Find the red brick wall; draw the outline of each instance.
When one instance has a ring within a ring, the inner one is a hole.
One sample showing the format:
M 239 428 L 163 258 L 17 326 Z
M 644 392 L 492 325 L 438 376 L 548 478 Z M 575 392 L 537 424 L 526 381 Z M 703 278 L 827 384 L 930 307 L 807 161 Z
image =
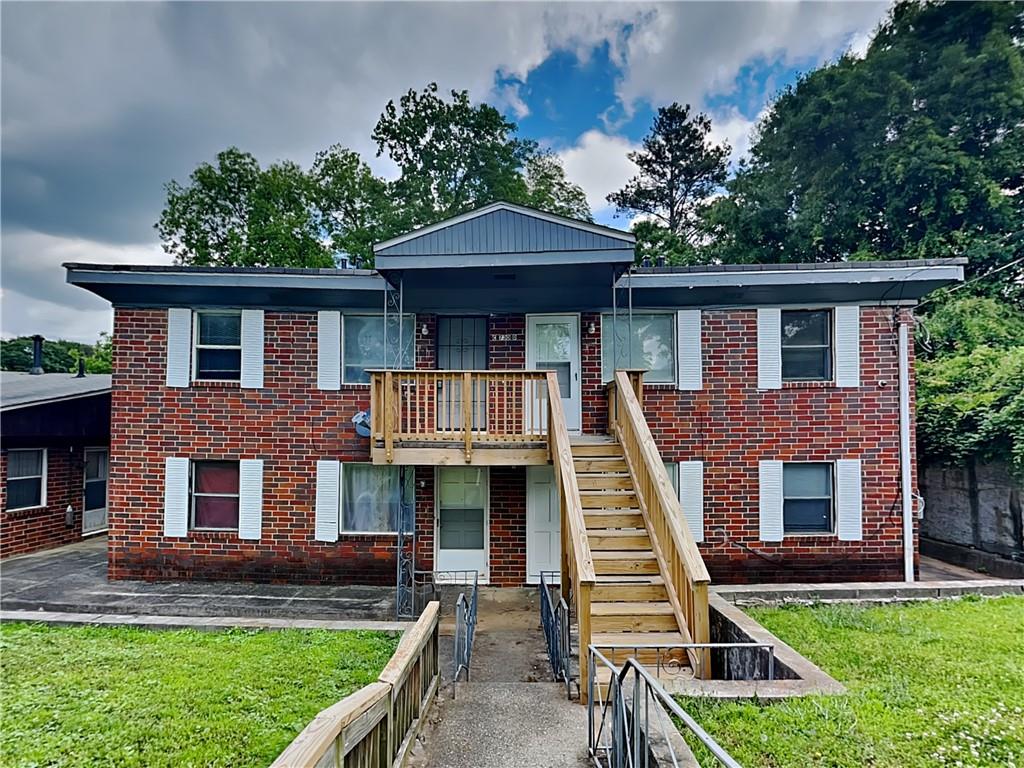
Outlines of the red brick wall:
M 63 445 L 48 448 L 46 478 L 46 507 L 10 511 L 6 510 L 7 449 L 0 451 L 0 533 L 0 558 L 51 548 L 79 540 L 81 536 L 83 504 L 84 500 L 83 481 L 84 445 Z M 73 526 L 66 526 L 65 513 L 69 503 L 75 512 Z
M 316 389 L 316 313 L 265 313 L 265 388 L 257 391 L 226 385 L 165 388 L 166 310 L 116 309 L 114 329 L 115 359 L 111 453 L 109 575 L 113 578 L 171 579 L 176 578 L 240 578 L 267 581 L 394 583 L 394 535 L 343 535 L 337 543 L 316 542 L 314 536 L 315 462 L 319 459 L 368 462 L 368 441 L 356 435 L 349 420 L 354 413 L 369 406 L 369 387 L 349 385 L 336 392 Z M 243 542 L 234 532 L 194 532 L 184 538 L 163 537 L 164 459 L 169 456 L 209 459 L 263 458 L 264 462 L 263 539 Z
M 526 479 L 525 466 L 490 467 L 490 536 L 490 583 L 502 586 L 519 586 L 525 583 L 526 577 Z
M 781 390 L 757 391 L 756 310 L 711 310 L 703 313 L 704 389 L 692 393 L 658 385 L 644 387 L 644 411 L 665 461 L 704 460 L 705 542 L 700 547 L 714 581 L 785 581 L 902 580 L 902 530 L 899 503 L 898 375 L 896 341 L 891 309 L 864 307 L 861 313 L 861 388 L 853 390 L 822 383 L 786 383 Z M 783 542 L 765 543 L 758 539 L 758 464 L 760 460 L 829 461 L 842 458 L 861 458 L 863 475 L 863 542 L 841 542 L 834 536 L 787 536 Z

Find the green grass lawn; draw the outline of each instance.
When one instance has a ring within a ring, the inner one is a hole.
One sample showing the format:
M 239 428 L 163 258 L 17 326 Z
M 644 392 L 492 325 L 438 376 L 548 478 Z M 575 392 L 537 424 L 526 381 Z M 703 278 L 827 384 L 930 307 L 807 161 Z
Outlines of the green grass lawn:
M 0 761 L 5 766 L 232 766 L 267 766 L 319 710 L 375 679 L 397 646 L 397 635 L 371 632 L 285 631 L 164 631 L 103 627 L 64 627 L 11 623 L 0 626 Z
M 970 597 L 962 600 L 868 607 L 850 605 L 751 609 L 752 616 L 847 687 L 847 695 L 810 697 L 769 704 L 715 702 L 684 697 L 680 702 L 745 768 L 832 766 L 906 768 L 937 766 L 1024 768 L 1024 597 L 985 599 Z

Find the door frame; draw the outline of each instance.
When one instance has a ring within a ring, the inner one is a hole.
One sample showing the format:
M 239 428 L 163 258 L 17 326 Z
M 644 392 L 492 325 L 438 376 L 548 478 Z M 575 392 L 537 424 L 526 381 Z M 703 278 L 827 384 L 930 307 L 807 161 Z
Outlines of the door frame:
M 575 318 L 576 333 L 571 364 L 575 366 L 577 377 L 575 383 L 570 378 L 570 386 L 574 391 L 576 402 L 575 416 L 578 427 L 573 429 L 568 429 L 569 435 L 582 435 L 582 366 L 581 362 L 582 332 L 582 325 L 581 312 L 555 312 L 553 313 L 533 313 L 525 315 L 525 353 L 527 369 L 533 369 L 535 364 L 531 341 L 531 320 L 543 318 Z
M 490 490 L 490 468 L 486 466 L 473 467 L 484 472 L 484 539 L 485 567 L 483 571 L 479 573 L 479 584 L 488 584 L 491 567 L 490 530 L 490 509 L 491 505 Z M 442 470 L 449 468 L 463 468 L 462 464 L 449 466 L 437 465 L 434 469 L 434 497 L 433 528 L 434 570 L 445 570 L 439 567 L 440 549 L 440 484 L 439 480 Z
M 561 512 L 554 475 L 554 467 L 550 465 L 534 465 L 526 467 L 526 508 L 525 512 L 526 542 L 525 550 L 526 554 L 526 561 L 525 568 L 526 572 L 525 583 L 529 585 L 539 584 L 539 574 L 536 578 L 531 575 L 530 565 L 531 549 L 531 508 L 530 475 L 542 468 L 551 470 L 550 481 L 551 490 L 555 492 L 555 505 L 559 522 L 559 531 L 561 535 Z M 560 584 L 560 566 L 562 540 L 560 535 L 557 547 L 559 560 L 555 563 L 559 567 L 554 569 L 557 575 L 551 580 L 551 584 Z
M 109 446 L 85 446 L 83 449 L 83 457 L 82 472 L 83 470 L 81 493 L 82 491 L 82 536 L 89 536 L 109 531 L 109 494 L 110 472 L 110 450 Z M 85 531 L 85 515 L 87 511 L 85 508 L 85 496 L 87 481 L 85 469 L 86 461 L 86 454 L 92 451 L 102 451 L 106 453 L 105 502 L 101 510 L 87 510 L 91 512 L 103 511 L 107 521 L 106 526 L 92 530 Z

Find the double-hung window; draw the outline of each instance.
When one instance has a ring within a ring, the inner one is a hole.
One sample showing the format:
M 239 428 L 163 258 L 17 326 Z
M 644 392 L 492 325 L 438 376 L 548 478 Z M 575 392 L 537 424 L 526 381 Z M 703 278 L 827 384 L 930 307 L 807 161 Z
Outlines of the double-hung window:
M 615 369 L 643 369 L 648 372 L 644 375 L 644 383 L 674 383 L 676 378 L 676 341 L 675 337 L 676 317 L 674 313 L 643 313 L 633 312 L 631 321 L 628 315 L 621 314 L 615 319 L 609 314 L 602 317 L 602 373 L 605 381 L 611 380 Z
M 783 529 L 786 534 L 797 533 L 830 533 L 834 530 L 833 522 L 834 518 L 833 467 L 832 463 L 784 463 L 783 468 Z
M 8 511 L 46 506 L 46 470 L 47 458 L 45 449 L 32 449 L 30 450 L 10 450 L 7 457 L 8 465 L 6 489 L 6 507 Z
M 413 474 L 411 468 L 406 471 L 403 489 L 400 467 L 355 463 L 342 464 L 341 533 L 397 533 L 402 508 L 403 496 L 411 514 L 414 493 Z
M 828 310 L 787 310 L 781 312 L 781 343 L 782 377 L 783 381 L 828 381 L 832 379 L 832 344 L 831 321 L 832 313 Z
M 239 461 L 194 461 L 192 465 L 191 480 L 191 528 L 213 530 L 237 530 L 239 521 Z
M 194 332 L 194 380 L 212 380 L 239 381 L 241 377 L 241 311 L 200 311 L 195 313 Z
M 413 315 L 403 315 L 400 324 L 397 315 L 388 317 L 386 338 L 384 315 L 345 314 L 343 320 L 342 360 L 343 378 L 344 383 L 368 383 L 370 379 L 367 370 L 380 368 L 409 369 L 414 368 L 415 320 Z

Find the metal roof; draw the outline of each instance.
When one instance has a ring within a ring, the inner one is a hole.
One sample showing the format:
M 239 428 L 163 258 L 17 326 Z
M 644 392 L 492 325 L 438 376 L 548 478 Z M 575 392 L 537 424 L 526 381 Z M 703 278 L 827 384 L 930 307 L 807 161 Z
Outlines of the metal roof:
M 0 410 L 8 410 L 47 403 L 108 393 L 111 391 L 111 374 L 89 374 L 80 378 L 75 374 L 67 373 L 54 373 L 34 375 L 28 373 L 4 371 L 0 373 Z

